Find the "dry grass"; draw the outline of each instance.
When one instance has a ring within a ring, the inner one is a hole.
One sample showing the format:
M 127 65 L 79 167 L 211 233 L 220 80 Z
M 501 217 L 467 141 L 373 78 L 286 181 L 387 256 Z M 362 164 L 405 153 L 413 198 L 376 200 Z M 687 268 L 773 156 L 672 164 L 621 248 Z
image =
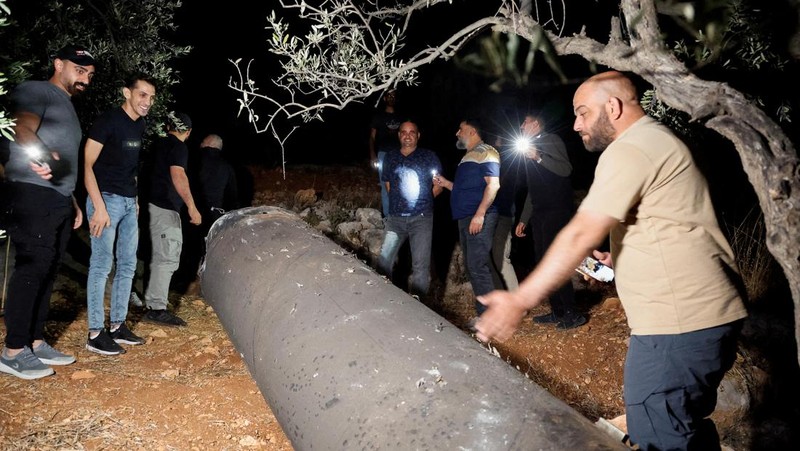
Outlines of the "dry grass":
M 734 252 L 747 295 L 750 301 L 756 303 L 766 298 L 773 284 L 776 268 L 776 262 L 768 250 L 765 239 L 766 232 L 763 215 L 759 209 L 752 209 L 738 225 L 724 224 L 732 248 Z

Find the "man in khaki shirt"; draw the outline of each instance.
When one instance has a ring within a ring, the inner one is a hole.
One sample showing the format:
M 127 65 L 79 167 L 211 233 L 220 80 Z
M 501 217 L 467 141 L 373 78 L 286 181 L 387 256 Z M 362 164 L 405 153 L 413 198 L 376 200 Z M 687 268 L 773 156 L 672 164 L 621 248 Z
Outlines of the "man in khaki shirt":
M 563 228 L 534 272 L 513 292 L 494 291 L 480 299 L 488 308 L 476 326 L 480 340 L 510 338 L 526 311 L 535 306 L 569 279 L 577 265 L 610 235 L 611 254 L 594 251 L 594 256 L 610 267 L 614 263 L 618 291 L 627 315 L 632 335 L 625 366 L 624 392 L 629 436 L 643 450 L 676 449 L 720 449 L 719 438 L 709 416 L 714 410 L 718 385 L 735 360 L 738 332 L 746 313 L 735 279 L 739 277 L 731 249 L 717 225 L 706 183 L 685 145 L 670 131 L 644 115 L 631 80 L 616 71 L 593 76 L 577 89 L 573 101 L 575 124 L 587 150 L 602 152 L 591 189 L 573 219 Z

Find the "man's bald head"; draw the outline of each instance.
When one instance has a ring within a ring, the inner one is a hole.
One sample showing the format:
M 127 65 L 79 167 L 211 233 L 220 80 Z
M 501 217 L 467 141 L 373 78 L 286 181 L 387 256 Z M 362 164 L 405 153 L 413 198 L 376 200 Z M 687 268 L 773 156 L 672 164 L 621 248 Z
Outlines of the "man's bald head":
M 638 100 L 636 89 L 632 81 L 622 73 L 615 71 L 609 71 L 594 76 L 585 81 L 576 91 L 573 100 L 573 106 L 576 117 L 574 128 L 582 137 L 587 148 L 591 151 L 601 151 L 620 134 L 645 114 Z
M 218 149 L 222 149 L 223 145 L 223 140 L 219 135 L 213 134 L 209 134 L 211 135 L 206 136 L 201 143 L 201 148 L 209 147 Z

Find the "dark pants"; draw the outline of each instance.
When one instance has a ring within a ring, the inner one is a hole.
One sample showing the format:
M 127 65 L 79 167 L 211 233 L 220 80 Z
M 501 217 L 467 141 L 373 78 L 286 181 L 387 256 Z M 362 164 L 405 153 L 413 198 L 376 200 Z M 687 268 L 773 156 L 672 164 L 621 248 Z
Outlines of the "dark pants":
M 562 228 L 569 222 L 573 215 L 572 210 L 545 210 L 541 211 L 533 211 L 529 224 L 529 232 L 534 245 L 534 266 L 539 263 L 555 238 Z M 568 314 L 574 313 L 575 309 L 574 289 L 571 282 L 567 282 L 549 297 L 552 312 L 555 317 L 561 318 Z
M 730 369 L 735 361 L 737 344 L 741 321 L 688 333 L 669 335 L 632 335 L 625 365 L 624 387 L 628 432 L 633 442 L 639 445 L 641 450 L 696 450 L 711 451 L 720 449 L 719 438 L 713 422 L 707 417 L 714 411 L 717 400 L 717 389 L 726 371 Z
M 7 183 L 3 208 L 7 214 L 8 232 L 16 251 L 15 270 L 9 282 L 5 314 L 6 334 L 5 343 L 8 348 L 17 349 L 30 345 L 35 340 L 43 339 L 44 326 L 49 310 L 50 299 L 58 267 L 67 245 L 73 224 L 73 205 L 70 197 L 64 196 L 52 189 L 24 183 Z
M 484 295 L 494 290 L 491 263 L 491 249 L 498 216 L 496 212 L 485 214 L 484 223 L 480 232 L 472 236 L 469 232 L 469 227 L 472 217 L 463 218 L 458 220 L 460 242 L 470 282 L 476 296 Z M 482 314 L 486 309 L 481 303 L 475 301 L 476 310 L 478 315 Z

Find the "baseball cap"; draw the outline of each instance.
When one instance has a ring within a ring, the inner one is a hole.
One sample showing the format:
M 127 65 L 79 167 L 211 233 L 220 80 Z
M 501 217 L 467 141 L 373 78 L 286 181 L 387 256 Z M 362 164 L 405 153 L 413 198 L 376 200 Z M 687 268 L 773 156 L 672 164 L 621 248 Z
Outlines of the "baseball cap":
M 192 123 L 191 119 L 188 114 L 181 112 L 169 112 L 168 116 L 172 124 L 174 130 L 181 132 L 184 132 L 192 128 Z
M 92 66 L 96 65 L 95 59 L 88 50 L 81 46 L 67 45 L 61 49 L 55 54 L 55 58 L 72 61 L 72 62 L 81 66 Z

